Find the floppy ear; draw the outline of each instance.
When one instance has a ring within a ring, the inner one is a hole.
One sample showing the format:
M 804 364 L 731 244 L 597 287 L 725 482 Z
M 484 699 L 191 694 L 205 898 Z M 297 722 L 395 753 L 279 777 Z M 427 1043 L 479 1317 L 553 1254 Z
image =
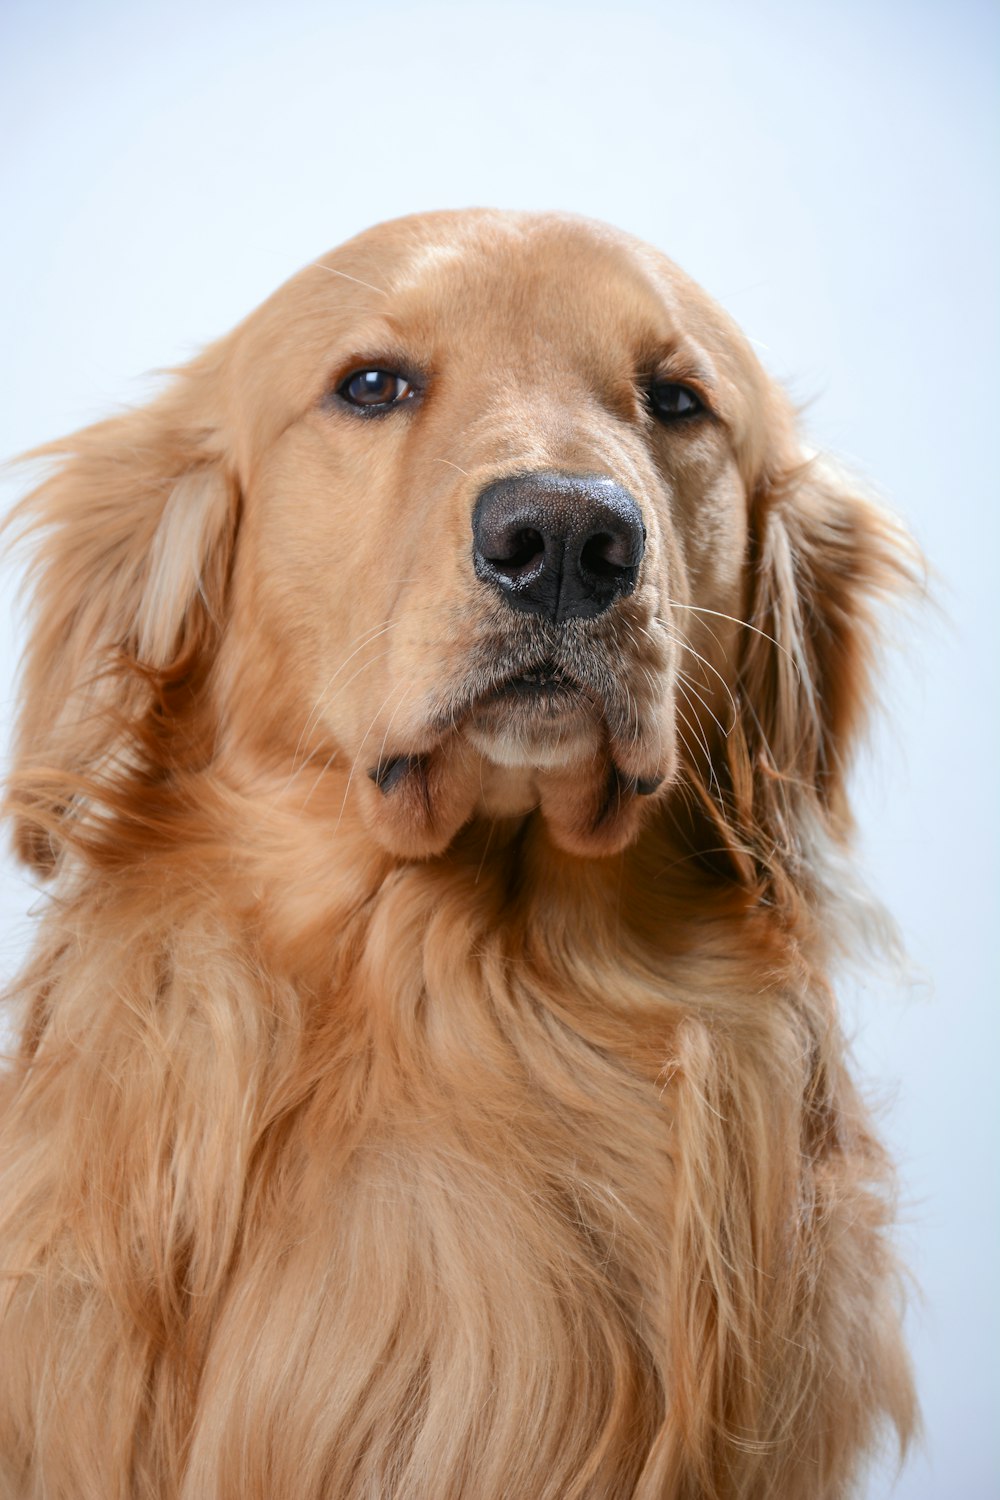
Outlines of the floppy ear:
M 50 475 L 17 507 L 11 520 L 16 534 L 35 548 L 28 577 L 31 600 L 10 798 L 15 814 L 15 843 L 20 856 L 43 873 L 53 868 L 64 840 L 78 834 L 101 797 L 141 775 L 148 781 L 156 776 L 154 744 L 165 745 L 163 727 L 173 711 L 189 704 L 205 674 L 221 621 L 238 511 L 238 490 L 226 460 L 217 393 L 218 359 L 209 351 L 178 374 L 169 390 L 150 406 L 105 421 L 25 455 L 52 464 Z
M 760 486 L 752 508 L 749 629 L 745 629 L 737 693 L 737 721 L 727 741 L 729 821 L 742 845 L 740 858 L 780 896 L 807 889 L 814 876 L 817 832 L 841 841 L 851 832 L 845 777 L 874 699 L 882 605 L 916 589 L 922 563 L 915 545 L 898 522 L 864 496 L 827 460 L 797 458 L 773 471 Z

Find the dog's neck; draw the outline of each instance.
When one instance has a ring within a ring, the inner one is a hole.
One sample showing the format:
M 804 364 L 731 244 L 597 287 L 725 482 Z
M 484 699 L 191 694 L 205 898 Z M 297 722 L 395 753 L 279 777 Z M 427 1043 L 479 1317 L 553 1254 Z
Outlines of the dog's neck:
M 630 967 L 644 988 L 684 983 L 689 968 L 702 986 L 714 955 L 723 968 L 749 949 L 774 970 L 785 970 L 792 946 L 787 932 L 737 884 L 700 867 L 681 839 L 671 850 L 660 826 L 614 857 L 587 860 L 564 854 L 548 838 L 544 820 L 525 797 L 525 778 L 512 774 L 483 781 L 489 813 L 475 816 L 443 855 L 425 860 L 400 860 L 374 844 L 345 776 L 323 776 L 312 787 L 247 766 L 216 787 L 220 842 L 229 840 L 220 878 L 227 882 L 226 910 L 242 909 L 257 936 L 264 964 L 315 995 L 344 979 L 364 949 L 367 964 L 385 962 L 390 989 L 393 950 L 403 952 L 409 973 L 413 973 L 413 944 L 422 947 L 430 923 L 443 927 L 452 908 L 459 916 L 453 937 L 435 940 L 437 953 L 477 944 L 473 928 L 495 933 L 508 963 L 603 991 L 611 981 L 620 987 Z

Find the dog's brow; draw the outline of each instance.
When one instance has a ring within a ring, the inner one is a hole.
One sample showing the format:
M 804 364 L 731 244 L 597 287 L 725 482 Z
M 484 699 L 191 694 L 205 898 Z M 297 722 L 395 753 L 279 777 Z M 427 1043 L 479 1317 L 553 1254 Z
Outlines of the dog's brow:
M 710 390 L 718 390 L 719 377 L 712 362 L 702 348 L 683 335 L 654 350 L 649 361 L 650 372 L 666 378 L 683 380 L 688 379 L 699 382 Z

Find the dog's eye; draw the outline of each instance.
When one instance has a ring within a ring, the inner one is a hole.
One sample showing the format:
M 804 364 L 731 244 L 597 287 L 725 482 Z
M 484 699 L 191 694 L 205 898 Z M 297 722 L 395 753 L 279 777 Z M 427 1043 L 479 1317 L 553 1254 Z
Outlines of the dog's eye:
M 369 409 L 378 408 L 385 409 L 410 399 L 415 395 L 415 389 L 411 382 L 396 372 L 379 369 L 366 369 L 348 376 L 338 388 L 338 394 L 350 404 Z
M 672 421 L 692 416 L 704 409 L 701 401 L 691 389 L 681 384 L 669 382 L 656 382 L 651 387 L 649 393 L 650 404 L 656 416 L 665 421 Z

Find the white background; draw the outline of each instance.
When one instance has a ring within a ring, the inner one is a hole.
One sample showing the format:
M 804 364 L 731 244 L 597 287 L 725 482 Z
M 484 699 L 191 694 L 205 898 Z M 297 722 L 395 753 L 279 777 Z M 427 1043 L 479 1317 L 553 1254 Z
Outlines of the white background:
M 997 11 L 977 3 L 766 3 L 460 5 L 377 3 L 65 3 L 0 0 L 0 354 L 2 458 L 148 395 L 151 370 L 181 361 L 244 314 L 303 263 L 372 222 L 416 209 L 476 204 L 571 209 L 610 220 L 661 246 L 725 304 L 803 404 L 810 437 L 866 471 L 914 529 L 937 571 L 939 608 L 906 625 L 885 682 L 886 719 L 856 780 L 865 862 L 873 884 L 899 918 L 918 979 L 906 990 L 874 982 L 853 998 L 858 1056 L 904 1171 L 903 1244 L 924 1293 L 909 1319 L 928 1432 L 893 1493 L 901 1500 L 984 1500 L 998 1493 L 997 1271 L 998 1011 L 996 612 L 998 545 L 996 469 L 998 231 Z M 33 892 L 9 861 L 0 869 L 0 972 L 11 974 L 23 953 Z M 9 574 L 0 613 L 0 712 L 10 721 L 17 644 Z M 895 1472 L 889 1463 L 871 1477 L 867 1497 L 888 1496 Z

